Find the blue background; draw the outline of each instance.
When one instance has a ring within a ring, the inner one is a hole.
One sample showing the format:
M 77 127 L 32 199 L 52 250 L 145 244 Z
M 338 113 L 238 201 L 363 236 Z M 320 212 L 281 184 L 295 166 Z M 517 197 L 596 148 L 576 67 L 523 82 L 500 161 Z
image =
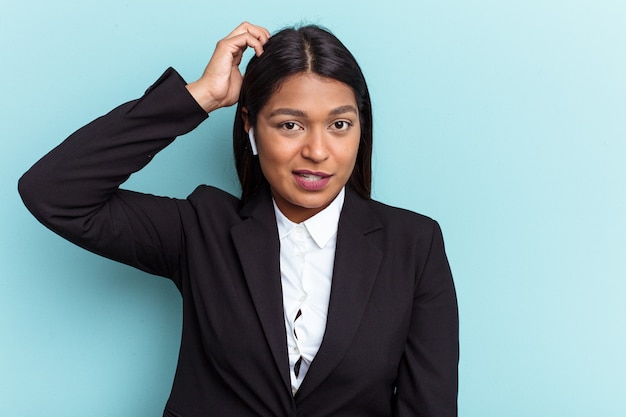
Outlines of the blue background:
M 626 6 L 622 0 L 430 1 L 415 0 L 366 3 L 349 0 L 208 2 L 210 1 L 4 1 L 0 15 L 0 120 L 2 133 L 0 159 L 0 417 L 161 416 L 175 369 L 181 320 L 179 297 L 172 283 L 95 256 L 69 244 L 40 226 L 21 204 L 15 186 L 20 175 L 41 156 L 77 128 L 120 103 L 140 96 L 168 65 L 176 67 L 189 82 L 200 75 L 217 41 L 245 18 L 273 30 L 302 21 L 322 24 L 334 31 L 359 59 L 371 89 L 375 115 L 374 198 L 435 217 L 442 225 L 458 291 L 461 318 L 460 409 L 461 417 L 626 416 L 626 163 Z M 151 165 L 128 181 L 127 186 L 141 191 L 184 197 L 202 182 L 238 192 L 229 147 L 233 108 L 216 111 L 209 120 L 157 156 Z

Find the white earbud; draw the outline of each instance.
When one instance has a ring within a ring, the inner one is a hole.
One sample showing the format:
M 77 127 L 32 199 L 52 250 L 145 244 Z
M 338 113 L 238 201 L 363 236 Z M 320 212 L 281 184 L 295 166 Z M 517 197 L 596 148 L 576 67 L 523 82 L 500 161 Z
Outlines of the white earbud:
M 258 155 L 255 137 L 253 128 L 251 127 L 249 130 L 248 134 L 251 147 L 251 148 L 253 155 Z

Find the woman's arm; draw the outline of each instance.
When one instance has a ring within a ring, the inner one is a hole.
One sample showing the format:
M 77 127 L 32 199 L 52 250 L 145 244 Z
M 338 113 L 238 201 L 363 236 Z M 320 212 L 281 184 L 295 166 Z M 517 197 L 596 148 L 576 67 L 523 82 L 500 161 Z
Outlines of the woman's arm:
M 19 191 L 27 207 L 42 223 L 63 237 L 92 251 L 160 275 L 172 276 L 177 264 L 177 257 L 181 249 L 181 210 L 189 210 L 189 206 L 182 201 L 145 195 L 119 189 L 119 185 L 133 173 L 144 167 L 156 153 L 172 142 L 176 136 L 189 132 L 205 119 L 208 111 L 233 104 L 238 96 L 241 83 L 241 75 L 238 68 L 243 53 L 250 45 L 259 55 L 269 35 L 265 29 L 244 23 L 219 43 L 203 75 L 198 81 L 187 85 L 175 71 L 170 68 L 140 99 L 122 105 L 77 131 L 33 166 L 19 181 Z
M 142 98 L 122 105 L 78 130 L 34 165 L 19 181 L 19 190 L 25 204 L 38 220 L 63 237 L 89 250 L 160 275 L 170 275 L 172 256 L 180 246 L 173 238 L 179 236 L 179 201 L 120 190 L 119 185 L 149 162 L 155 154 L 173 141 L 175 137 L 191 130 L 206 118 L 206 114 L 189 94 L 181 77 L 169 68 Z
M 458 315 L 456 295 L 451 273 L 445 252 L 442 234 L 438 224 L 434 222 L 430 251 L 425 265 L 418 275 L 409 335 L 402 360 L 399 368 L 394 408 L 394 417 L 457 417 L 458 368 L 459 353 L 458 336 Z

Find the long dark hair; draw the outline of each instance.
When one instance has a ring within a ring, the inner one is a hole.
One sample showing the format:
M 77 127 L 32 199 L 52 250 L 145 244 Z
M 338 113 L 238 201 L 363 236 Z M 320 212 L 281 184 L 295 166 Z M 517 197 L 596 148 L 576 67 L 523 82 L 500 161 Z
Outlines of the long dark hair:
M 330 32 L 317 26 L 309 25 L 296 28 L 284 29 L 273 35 L 264 46 L 264 52 L 260 57 L 254 56 L 247 65 L 235 116 L 233 132 L 233 144 L 236 168 L 242 189 L 242 204 L 253 196 L 267 181 L 262 173 L 258 159 L 252 154 L 242 115 L 242 108 L 247 108 L 249 125 L 254 126 L 259 112 L 286 78 L 297 73 L 308 72 L 339 81 L 349 86 L 353 90 L 360 113 L 361 137 L 355 166 L 348 183 L 358 194 L 369 200 L 371 192 L 372 118 L 372 113 L 369 92 L 362 72 L 354 57 L 344 45 Z

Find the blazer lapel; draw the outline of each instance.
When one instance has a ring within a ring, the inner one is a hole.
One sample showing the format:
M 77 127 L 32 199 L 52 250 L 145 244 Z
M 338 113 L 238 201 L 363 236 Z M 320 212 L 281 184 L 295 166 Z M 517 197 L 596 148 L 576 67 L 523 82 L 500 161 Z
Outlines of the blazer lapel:
M 256 310 L 269 346 L 286 388 L 290 391 L 290 387 L 287 345 L 284 323 L 283 305 L 280 268 L 280 255 L 279 240 L 274 211 L 269 191 L 261 190 L 256 198 L 242 208 L 240 214 L 244 221 L 231 229 L 231 235 L 238 254 L 253 301 Z
M 371 292 L 383 255 L 380 245 L 375 245 L 377 233 L 372 233 L 382 228 L 382 224 L 374 214 L 368 204 L 347 186 L 345 200 L 339 222 L 333 274 L 326 329 L 322 343 L 296 395 L 296 400 L 303 399 L 313 391 L 328 375 L 335 368 L 349 348 L 356 333 L 369 300 Z

